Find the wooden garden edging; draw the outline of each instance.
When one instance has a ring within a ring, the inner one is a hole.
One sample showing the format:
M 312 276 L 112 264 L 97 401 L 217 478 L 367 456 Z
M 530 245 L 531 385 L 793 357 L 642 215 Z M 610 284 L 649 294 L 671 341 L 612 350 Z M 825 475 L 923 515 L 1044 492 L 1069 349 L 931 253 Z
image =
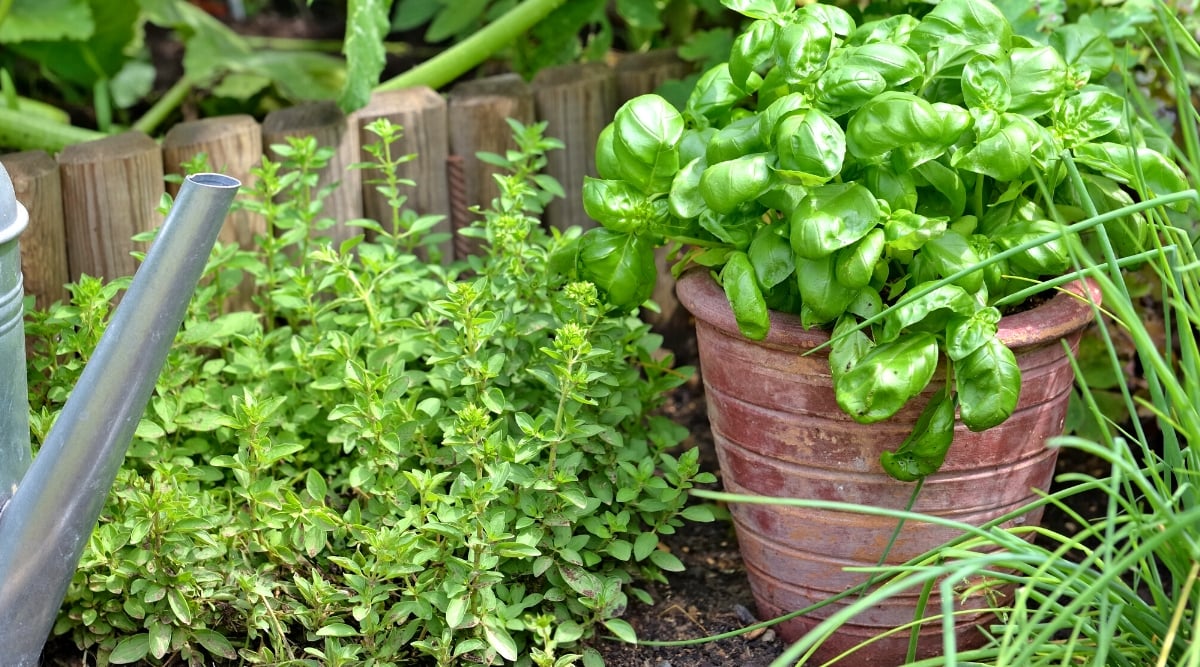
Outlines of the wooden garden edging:
M 383 116 L 403 126 L 404 134 L 392 147 L 393 155 L 417 154 L 414 160 L 402 166 L 401 177 L 415 180 L 407 205 L 419 213 L 444 215 L 443 231 L 461 228 L 475 218 L 469 207 L 488 204 L 498 193 L 492 176 L 498 169 L 475 158 L 478 151 L 501 153 L 514 148 L 506 117 L 524 122 L 547 121 L 547 135 L 561 139 L 567 148 L 549 153 L 547 170 L 566 190 L 566 198 L 550 204 L 544 222 L 559 228 L 593 225 L 582 209 L 582 176 L 594 174 L 595 139 L 623 100 L 651 91 L 666 80 L 687 75 L 689 66 L 669 52 L 625 55 L 612 66 L 595 63 L 546 68 L 528 83 L 511 74 L 460 83 L 443 96 L 425 87 L 377 93 L 366 107 L 347 116 L 329 102 L 306 103 L 270 113 L 261 124 L 248 115 L 231 115 L 181 123 L 170 129 L 159 143 L 136 130 L 69 147 L 53 158 L 42 150 L 0 155 L 0 160 L 13 181 L 17 199 L 30 211 L 30 224 L 20 241 L 26 290 L 41 308 L 66 297 L 63 285 L 85 274 L 110 279 L 131 275 L 136 268 L 132 235 L 152 229 L 163 222 L 157 210 L 162 191 L 177 192 L 178 186 L 164 184 L 164 174 L 181 174 L 183 163 L 203 151 L 212 169 L 251 183 L 250 171 L 265 156 L 280 159 L 270 148 L 291 136 L 310 135 L 336 152 L 321 176 L 321 185 L 337 182 L 324 211 L 338 223 L 327 232 L 337 242 L 358 232 L 344 223 L 361 217 L 385 218 L 386 202 L 375 190 L 370 172 L 347 167 L 371 159 L 361 146 L 376 139 L 364 126 Z M 266 224 L 249 212 L 235 211 L 226 222 L 220 240 L 248 247 Z M 443 257 L 460 257 L 475 249 L 459 237 L 443 249 Z

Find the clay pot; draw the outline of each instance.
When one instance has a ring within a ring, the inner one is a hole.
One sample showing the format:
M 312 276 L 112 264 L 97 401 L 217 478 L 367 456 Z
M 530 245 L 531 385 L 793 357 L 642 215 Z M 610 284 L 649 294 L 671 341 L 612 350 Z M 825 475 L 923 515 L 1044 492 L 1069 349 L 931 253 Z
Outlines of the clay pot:
M 880 451 L 897 447 L 911 430 L 928 397 L 941 385 L 935 384 L 889 421 L 866 425 L 853 421 L 836 405 L 826 351 L 804 355 L 829 339 L 826 330 L 804 330 L 798 317 L 772 311 L 769 333 L 763 342 L 741 337 L 723 291 L 705 269 L 685 273 L 676 284 L 680 302 L 695 316 L 702 378 L 725 490 L 735 493 L 828 500 L 904 509 L 914 486 L 890 478 L 878 463 Z M 1009 421 L 979 434 L 957 425 L 955 440 L 940 472 L 927 478 L 913 510 L 979 525 L 1035 499 L 1034 489 L 1048 488 L 1058 451 L 1044 446 L 1047 438 L 1061 434 L 1074 376 L 1059 340 L 1066 339 L 1073 351 L 1093 314 L 1087 302 L 1060 293 L 1039 306 L 1001 319 L 999 336 L 1015 353 L 1024 378 L 1018 405 Z M 744 562 L 761 618 L 770 618 L 817 603 L 866 580 L 866 574 L 843 571 L 848 566 L 876 566 L 894 529 L 896 520 L 862 514 L 751 504 L 730 506 Z M 823 662 L 887 630 L 912 621 L 918 590 L 856 616 L 823 644 L 817 656 Z M 949 529 L 920 522 L 907 522 L 886 561 L 900 564 L 958 535 Z M 857 666 L 902 664 L 907 650 L 907 630 L 871 644 L 838 663 Z M 836 604 L 777 626 L 785 640 L 793 641 L 838 609 Z M 995 620 L 983 612 L 958 618 L 959 647 L 981 644 L 979 627 Z M 940 623 L 926 623 L 919 644 L 919 657 L 937 655 L 942 647 Z M 958 608 L 983 609 L 989 604 L 983 593 Z M 1030 523 L 1040 521 L 1040 512 L 1030 512 L 1019 519 Z M 935 592 L 926 613 L 936 614 L 940 603 Z

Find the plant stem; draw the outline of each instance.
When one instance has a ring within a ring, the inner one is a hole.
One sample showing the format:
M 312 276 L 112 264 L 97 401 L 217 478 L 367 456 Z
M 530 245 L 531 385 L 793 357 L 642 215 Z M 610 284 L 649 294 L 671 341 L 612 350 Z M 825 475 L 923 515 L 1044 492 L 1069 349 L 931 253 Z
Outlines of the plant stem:
M 479 64 L 512 41 L 516 36 L 526 32 L 564 2 L 564 0 L 525 0 L 497 20 L 456 45 L 403 73 L 377 86 L 376 92 L 423 85 L 436 89 L 442 87 Z
M 165 120 L 167 116 L 179 106 L 192 88 L 192 80 L 185 74 L 149 109 L 132 125 L 131 129 L 150 134 Z
M 340 52 L 344 46 L 344 41 L 337 39 L 314 39 L 245 35 L 241 38 L 254 50 L 294 51 L 336 53 Z M 405 55 L 411 53 L 414 49 L 412 45 L 406 42 L 383 42 L 385 53 L 392 55 Z
M 24 111 L 0 108 L 0 145 L 17 150 L 44 150 L 54 154 L 69 145 L 95 140 L 108 136 L 104 133 L 48 120 Z

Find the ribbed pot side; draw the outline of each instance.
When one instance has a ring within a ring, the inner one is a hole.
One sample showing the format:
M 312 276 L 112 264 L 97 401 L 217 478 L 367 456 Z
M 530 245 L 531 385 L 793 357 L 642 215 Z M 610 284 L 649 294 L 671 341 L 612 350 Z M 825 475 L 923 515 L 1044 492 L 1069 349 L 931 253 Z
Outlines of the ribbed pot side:
M 880 451 L 896 448 L 909 433 L 934 386 L 890 420 L 865 426 L 852 420 L 836 405 L 826 350 L 804 355 L 829 339 L 825 330 L 805 330 L 797 317 L 773 311 L 767 339 L 753 342 L 740 335 L 724 293 L 706 270 L 693 269 L 677 281 L 678 300 L 695 316 L 702 378 L 724 486 L 731 493 L 817 499 L 904 509 L 914 486 L 891 479 L 878 464 Z M 1086 301 L 1060 293 L 1039 306 L 1001 319 L 999 336 L 1016 354 L 1023 380 L 1018 406 L 1011 418 L 998 427 L 976 434 L 957 424 L 954 442 L 940 472 L 927 478 L 913 510 L 972 524 L 980 525 L 1036 498 L 1033 490 L 1049 487 L 1058 451 L 1044 446 L 1047 438 L 1061 434 L 1074 375 L 1060 341 L 1065 339 L 1073 351 L 1093 313 Z M 863 514 L 735 503 L 730 509 L 760 617 L 771 618 L 818 602 L 864 581 L 866 574 L 847 572 L 843 568 L 876 565 L 894 529 L 895 520 Z M 816 657 L 826 661 L 880 633 L 912 621 L 918 590 L 857 616 L 824 643 Z M 925 523 L 908 522 L 886 561 L 899 564 L 956 536 L 952 531 Z M 864 647 L 839 664 L 861 666 L 902 664 L 909 638 L 903 631 Z M 838 608 L 835 604 L 778 626 L 785 640 L 794 641 Z M 975 646 L 983 639 L 976 626 L 992 619 L 983 614 L 959 617 L 959 647 Z M 940 624 L 932 623 L 922 633 L 918 656 L 935 656 L 941 649 Z M 979 608 L 988 605 L 982 593 L 958 608 Z M 1022 516 L 1027 524 L 1040 521 L 1040 511 Z M 935 614 L 939 603 L 935 592 L 928 608 Z

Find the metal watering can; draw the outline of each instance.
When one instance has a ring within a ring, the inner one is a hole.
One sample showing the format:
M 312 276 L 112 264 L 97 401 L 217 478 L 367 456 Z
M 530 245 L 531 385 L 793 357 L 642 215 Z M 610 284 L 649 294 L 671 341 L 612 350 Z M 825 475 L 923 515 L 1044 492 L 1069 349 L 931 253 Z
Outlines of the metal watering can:
M 240 184 L 237 180 L 220 174 L 194 174 L 185 180 L 172 209 L 35 460 L 31 454 L 22 304 L 23 294 L 18 238 L 28 221 L 27 211 L 17 202 L 8 172 L 0 165 L 0 664 L 20 667 L 37 665 L 74 571 L 101 512 L 226 215 Z

